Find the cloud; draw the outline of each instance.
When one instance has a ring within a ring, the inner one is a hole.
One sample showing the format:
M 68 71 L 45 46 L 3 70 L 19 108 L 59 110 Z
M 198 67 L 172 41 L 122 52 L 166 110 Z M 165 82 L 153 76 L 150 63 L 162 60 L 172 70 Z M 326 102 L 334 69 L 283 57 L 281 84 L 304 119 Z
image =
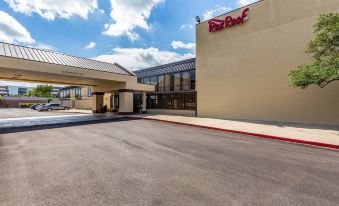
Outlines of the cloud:
M 43 0 L 5 0 L 8 4 L 14 11 L 22 13 L 28 15 L 32 15 L 33 12 L 48 20 L 53 20 L 56 18 L 63 18 L 68 19 L 74 16 L 78 16 L 82 18 L 87 19 L 89 14 L 97 10 L 98 6 L 97 0 L 47 0 L 49 1 Z
M 181 31 L 182 30 L 185 29 L 193 29 L 193 25 L 189 24 L 184 24 L 180 26 Z
M 237 3 L 241 6 L 245 6 L 258 1 L 259 0 L 238 0 L 238 2 Z
M 8 14 L 6 12 L 0 11 L 0 20 L 1 18 L 0 25 L 0 40 L 4 42 L 13 43 L 34 43 L 35 41 L 31 36 L 24 26 L 21 25 L 18 21 Z
M 96 47 L 96 43 L 94 42 L 89 42 L 85 47 L 85 49 L 92 49 Z
M 57 48 L 54 46 L 49 44 L 38 42 L 37 42 L 32 45 L 28 45 L 28 47 L 37 48 L 45 50 L 48 50 L 57 51 Z
M 204 11 L 203 16 L 203 21 L 209 20 L 210 19 L 214 17 L 222 14 L 226 12 L 231 11 L 232 8 L 231 7 L 223 6 L 224 7 L 219 7 L 215 9 L 207 10 Z
M 195 49 L 196 45 L 195 43 L 187 43 L 185 44 L 184 42 L 180 41 L 172 41 L 172 43 L 171 44 L 174 49 Z
M 117 48 L 113 49 L 113 54 L 102 55 L 95 58 L 94 59 L 106 62 L 114 63 L 118 63 L 127 68 L 133 70 L 155 66 L 187 59 L 195 57 L 193 53 L 180 54 L 175 52 L 167 51 L 162 51 L 157 48 L 151 47 L 149 48 Z
M 152 9 L 162 2 L 164 0 L 142 0 L 144 1 L 136 0 L 111 0 L 111 5 L 112 9 L 110 15 L 112 19 L 111 23 L 105 25 L 105 29 L 103 34 L 116 37 L 119 36 L 126 36 L 132 41 L 139 40 L 140 36 L 133 29 L 140 28 L 146 30 L 150 30 L 151 26 L 147 23 L 147 19 L 150 17 Z

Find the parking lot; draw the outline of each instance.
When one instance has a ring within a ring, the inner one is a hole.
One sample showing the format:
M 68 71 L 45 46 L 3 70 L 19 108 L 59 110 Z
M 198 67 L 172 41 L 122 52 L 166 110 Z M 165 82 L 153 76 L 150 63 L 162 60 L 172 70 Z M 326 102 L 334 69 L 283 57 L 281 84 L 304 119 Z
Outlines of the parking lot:
M 53 111 L 47 111 L 41 112 L 34 110 L 26 108 L 27 109 L 9 108 L 0 108 L 0 119 L 15 118 L 34 117 L 56 116 L 67 115 L 76 115 L 73 113 L 67 112 L 67 110 Z
M 43 127 L 28 131 L 9 132 L 0 135 L 0 205 L 205 205 L 339 205 L 339 153 L 336 151 L 281 142 L 173 124 L 142 120 L 129 120 L 125 119 L 104 123 L 57 127 Z

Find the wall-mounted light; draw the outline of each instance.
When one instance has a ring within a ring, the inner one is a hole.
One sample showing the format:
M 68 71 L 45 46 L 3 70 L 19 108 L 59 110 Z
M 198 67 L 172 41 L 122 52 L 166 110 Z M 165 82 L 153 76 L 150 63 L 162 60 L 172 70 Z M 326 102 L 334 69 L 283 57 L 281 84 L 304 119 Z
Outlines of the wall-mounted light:
M 198 24 L 202 23 L 201 22 L 201 20 L 199 16 L 196 16 L 195 18 Z

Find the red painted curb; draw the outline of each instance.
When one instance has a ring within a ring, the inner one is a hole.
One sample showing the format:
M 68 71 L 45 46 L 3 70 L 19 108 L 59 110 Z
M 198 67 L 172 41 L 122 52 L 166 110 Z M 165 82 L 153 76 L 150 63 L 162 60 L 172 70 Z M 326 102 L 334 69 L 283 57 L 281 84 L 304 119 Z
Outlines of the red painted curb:
M 293 138 L 280 137 L 278 136 L 268 135 L 256 133 L 247 132 L 235 130 L 225 129 L 213 127 L 198 125 L 186 123 L 164 120 L 155 119 L 144 117 L 134 117 L 126 116 L 126 118 L 128 118 L 138 120 L 147 120 L 158 121 L 162 122 L 171 123 L 189 126 L 202 128 L 207 129 L 220 131 L 234 133 L 252 136 L 269 139 L 271 139 L 283 141 L 296 143 L 321 147 L 324 147 L 339 150 L 339 145 L 335 145 L 317 142 L 301 140 Z

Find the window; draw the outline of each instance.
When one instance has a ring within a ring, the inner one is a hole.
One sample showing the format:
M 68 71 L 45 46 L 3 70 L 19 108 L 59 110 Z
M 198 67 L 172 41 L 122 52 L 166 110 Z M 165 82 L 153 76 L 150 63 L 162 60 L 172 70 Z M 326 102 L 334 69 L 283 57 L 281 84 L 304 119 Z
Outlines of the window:
M 179 73 L 174 73 L 173 76 L 173 91 L 180 91 L 181 89 L 181 74 Z
M 185 94 L 185 106 L 184 106 L 186 110 L 195 110 L 196 108 L 196 94 L 194 93 L 188 93 L 190 94 Z
M 148 95 L 147 98 L 147 108 L 153 109 L 157 107 L 157 95 Z
M 70 98 L 70 90 L 66 90 L 66 93 L 65 98 Z
M 193 71 L 190 71 L 190 80 L 191 78 L 190 83 L 190 90 L 195 90 L 196 88 L 196 74 L 195 70 L 191 70 Z
M 164 75 L 160 75 L 159 77 L 158 75 L 158 84 L 156 86 L 156 91 L 160 92 L 164 92 L 165 90 L 164 91 L 165 82 Z
M 184 109 L 184 94 L 174 94 L 172 95 L 173 109 L 179 110 Z
M 147 108 L 158 109 L 166 109 L 185 110 L 195 110 L 196 108 L 196 94 L 194 93 L 178 93 L 176 94 L 151 94 L 147 95 Z
M 75 91 L 75 98 L 81 98 L 82 94 L 81 96 L 81 88 L 76 88 Z
M 190 73 L 188 70 L 187 72 L 183 72 L 182 75 L 182 91 L 189 91 L 190 89 Z
M 158 77 L 157 76 L 153 76 L 150 78 L 150 82 L 152 85 L 156 85 L 158 82 Z
M 142 80 L 142 78 L 138 78 L 137 81 L 139 83 L 143 83 Z
M 156 108 L 161 109 L 170 109 L 172 108 L 171 95 L 169 94 L 160 94 L 158 95 L 157 96 L 157 101 L 158 99 L 157 103 Z
M 170 83 L 172 83 L 171 80 L 172 79 L 171 76 L 173 75 L 169 74 L 166 74 L 165 77 L 165 92 L 173 91 L 171 90 L 171 86 L 172 86 L 174 85 Z
M 88 87 L 88 95 L 87 93 L 88 97 L 90 97 L 92 96 L 92 87 Z
M 70 90 L 62 90 L 60 93 L 60 98 L 65 99 L 70 98 Z
M 143 80 L 143 84 L 150 84 L 150 77 L 144 77 Z

